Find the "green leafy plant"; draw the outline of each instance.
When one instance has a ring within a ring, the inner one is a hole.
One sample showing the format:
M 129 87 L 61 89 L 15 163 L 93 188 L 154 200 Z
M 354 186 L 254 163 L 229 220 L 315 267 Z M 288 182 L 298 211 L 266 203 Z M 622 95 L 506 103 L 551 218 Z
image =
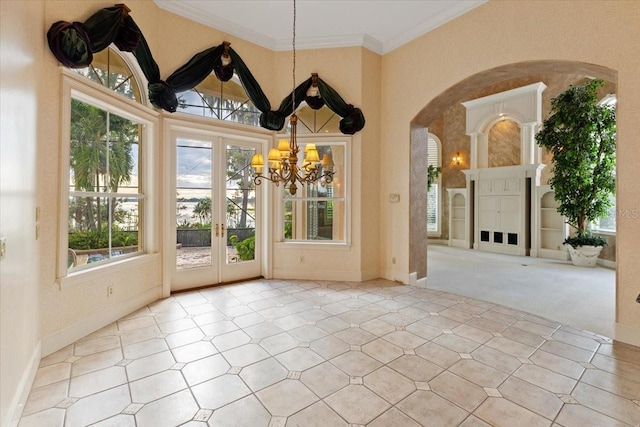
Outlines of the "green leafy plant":
M 439 176 L 441 172 L 441 167 L 437 167 L 433 165 L 429 165 L 427 170 L 428 174 L 427 190 L 430 190 L 433 183 Z
M 229 238 L 230 242 L 236 249 L 239 261 L 244 261 L 251 260 L 255 259 L 255 235 L 238 242 L 238 237 L 235 235 L 231 235 Z
M 588 226 L 589 222 L 606 215 L 611 203 L 611 195 L 615 194 L 616 181 L 615 176 L 616 116 L 614 106 L 598 105 L 598 90 L 605 83 L 601 80 L 597 79 L 578 86 L 573 86 L 553 99 L 550 117 L 544 121 L 541 130 L 536 136 L 538 144 L 553 153 L 552 164 L 553 177 L 549 180 L 550 186 L 554 190 L 559 212 L 575 230 L 575 236 L 566 239 L 564 243 L 574 247 L 588 245 L 601 246 L 605 239 L 592 236 Z

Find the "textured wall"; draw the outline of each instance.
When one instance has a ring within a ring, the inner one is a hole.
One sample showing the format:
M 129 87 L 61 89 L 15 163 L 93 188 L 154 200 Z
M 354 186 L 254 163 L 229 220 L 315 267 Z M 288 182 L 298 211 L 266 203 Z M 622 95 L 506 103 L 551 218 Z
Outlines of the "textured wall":
M 504 120 L 497 123 L 490 129 L 488 137 L 488 167 L 494 167 L 521 165 L 521 134 L 519 124 L 509 120 Z

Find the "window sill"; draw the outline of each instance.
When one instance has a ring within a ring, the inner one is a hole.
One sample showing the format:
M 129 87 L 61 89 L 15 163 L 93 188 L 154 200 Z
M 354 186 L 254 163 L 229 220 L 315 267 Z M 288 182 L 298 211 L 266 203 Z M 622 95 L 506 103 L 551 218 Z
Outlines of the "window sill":
M 591 230 L 590 230 L 592 234 L 608 236 L 616 236 L 616 232 L 614 231 L 609 231 L 593 229 Z
M 138 256 L 122 259 L 105 264 L 75 272 L 71 272 L 66 276 L 58 279 L 59 288 L 62 289 L 78 286 L 84 284 L 91 284 L 107 278 L 111 276 L 116 272 L 128 269 L 140 267 L 159 260 L 159 254 L 144 254 Z
M 275 242 L 274 246 L 277 249 L 302 249 L 325 250 L 336 250 L 349 251 L 351 246 L 349 243 L 345 242 L 321 241 L 288 241 L 284 242 Z

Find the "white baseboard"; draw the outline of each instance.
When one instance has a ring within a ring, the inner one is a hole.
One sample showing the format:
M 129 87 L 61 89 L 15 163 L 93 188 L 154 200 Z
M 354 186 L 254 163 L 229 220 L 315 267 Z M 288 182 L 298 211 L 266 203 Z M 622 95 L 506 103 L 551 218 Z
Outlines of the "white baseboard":
M 31 356 L 19 383 L 6 414 L 6 419 L 3 427 L 16 427 L 18 424 L 23 412 L 25 406 L 41 360 L 41 342 L 38 343 Z
M 125 316 L 161 298 L 162 296 L 162 285 L 158 285 L 131 299 L 119 304 L 98 312 L 75 323 L 42 339 L 42 356 L 46 356 L 78 340 L 83 337 L 100 329 Z
M 614 324 L 614 340 L 618 341 L 635 346 L 640 347 L 640 329 L 616 322 Z
M 607 268 L 614 269 L 615 271 L 616 267 L 616 263 L 615 261 L 600 259 L 597 260 L 597 265 Z
M 428 287 L 427 286 L 427 278 L 425 277 L 418 279 L 417 278 L 417 274 L 418 273 L 414 272 L 410 274 L 410 280 L 409 284 L 413 286 L 424 288 Z

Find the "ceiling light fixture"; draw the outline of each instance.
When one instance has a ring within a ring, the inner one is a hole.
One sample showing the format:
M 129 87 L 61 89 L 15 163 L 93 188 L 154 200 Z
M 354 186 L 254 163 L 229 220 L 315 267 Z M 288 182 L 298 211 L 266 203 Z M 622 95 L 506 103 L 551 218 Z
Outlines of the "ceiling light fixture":
M 321 179 L 323 183 L 331 183 L 334 174 L 333 169 L 334 164 L 330 154 L 324 154 L 321 162 L 315 144 L 307 143 L 304 150 L 305 156 L 301 166 L 298 165 L 298 159 L 299 147 L 297 141 L 297 122 L 298 118 L 295 113 L 296 107 L 295 97 L 296 81 L 295 73 L 296 69 L 296 52 L 295 48 L 296 28 L 296 0 L 293 0 L 293 35 L 292 39 L 293 65 L 292 69 L 293 85 L 291 96 L 292 100 L 292 113 L 290 117 L 290 137 L 289 142 L 285 139 L 280 140 L 277 148 L 271 148 L 268 154 L 268 175 L 263 175 L 262 171 L 265 166 L 264 159 L 261 154 L 255 154 L 252 159 L 251 165 L 255 170 L 255 176 L 254 181 L 256 185 L 260 185 L 263 178 L 273 182 L 277 187 L 282 182 L 288 188 L 291 195 L 295 195 L 298 187 L 296 182 L 309 185 Z

